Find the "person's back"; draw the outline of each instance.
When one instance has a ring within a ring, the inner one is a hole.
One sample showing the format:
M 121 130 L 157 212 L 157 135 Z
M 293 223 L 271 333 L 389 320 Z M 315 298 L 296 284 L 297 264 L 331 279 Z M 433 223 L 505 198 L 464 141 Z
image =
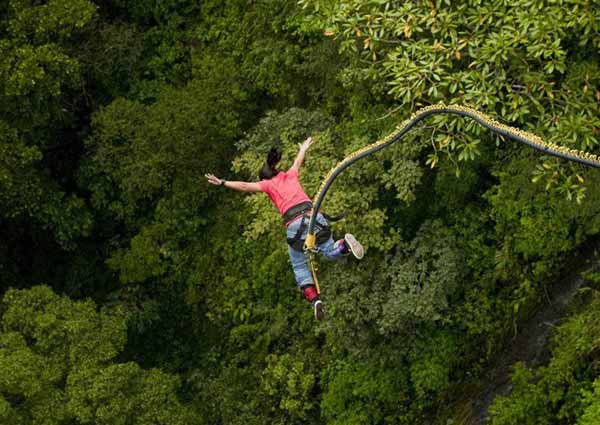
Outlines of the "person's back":
M 280 212 L 282 216 L 292 207 L 303 202 L 309 202 L 311 201 L 300 184 L 298 171 L 294 168 L 287 171 L 279 171 L 273 178 L 266 180 L 262 180 L 258 182 L 262 192 L 266 193 Z

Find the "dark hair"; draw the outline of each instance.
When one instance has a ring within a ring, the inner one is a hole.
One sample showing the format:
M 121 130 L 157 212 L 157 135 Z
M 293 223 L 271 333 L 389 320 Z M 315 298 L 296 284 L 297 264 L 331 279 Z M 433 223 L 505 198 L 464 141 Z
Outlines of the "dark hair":
M 275 148 L 271 148 L 267 155 L 267 159 L 265 163 L 262 167 L 259 172 L 259 178 L 262 180 L 268 180 L 272 178 L 277 175 L 280 171 L 276 168 L 276 164 L 277 164 L 281 158 L 281 153 Z

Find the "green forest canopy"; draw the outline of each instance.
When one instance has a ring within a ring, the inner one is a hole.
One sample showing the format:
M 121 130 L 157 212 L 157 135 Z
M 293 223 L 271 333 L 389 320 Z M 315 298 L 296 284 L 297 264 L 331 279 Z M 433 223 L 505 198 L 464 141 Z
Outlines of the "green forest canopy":
M 2 423 L 91 424 L 435 424 L 460 423 L 488 365 L 510 340 L 517 323 L 542 304 L 544 291 L 582 250 L 589 250 L 600 231 L 600 176 L 597 171 L 539 154 L 456 117 L 432 117 L 398 144 L 350 168 L 336 182 L 324 206 L 329 212 L 348 211 L 349 217 L 335 229 L 355 232 L 368 250 L 363 263 L 322 265 L 322 296 L 329 316 L 318 324 L 293 284 L 280 217 L 263 194 L 246 196 L 209 187 L 203 176 L 208 171 L 228 179 L 253 180 L 269 148 L 280 138 L 284 167 L 290 165 L 298 142 L 309 135 L 315 138 L 300 179 L 311 196 L 328 170 L 344 156 L 380 138 L 422 106 L 440 102 L 468 105 L 556 144 L 600 154 L 600 2 L 593 0 L 537 1 L 330 1 L 55 0 L 39 1 L 11 0 L 0 4 L 0 280 L 0 418 Z M 490 408 L 491 424 L 592 424 L 600 411 L 596 277 L 591 276 L 588 300 L 556 330 L 549 364 L 537 370 L 516 366 L 514 395 L 497 399 Z

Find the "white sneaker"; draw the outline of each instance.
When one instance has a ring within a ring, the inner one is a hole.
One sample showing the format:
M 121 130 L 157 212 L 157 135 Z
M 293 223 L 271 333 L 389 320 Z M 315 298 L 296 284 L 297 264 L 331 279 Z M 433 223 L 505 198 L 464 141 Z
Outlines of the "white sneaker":
M 316 300 L 313 305 L 314 311 L 314 315 L 316 320 L 321 320 L 325 317 L 325 312 L 324 307 L 321 301 L 322 300 Z
M 344 240 L 347 246 L 352 253 L 356 258 L 360 260 L 364 257 L 364 249 L 360 242 L 356 239 L 354 235 L 348 233 L 346 234 L 345 235 Z

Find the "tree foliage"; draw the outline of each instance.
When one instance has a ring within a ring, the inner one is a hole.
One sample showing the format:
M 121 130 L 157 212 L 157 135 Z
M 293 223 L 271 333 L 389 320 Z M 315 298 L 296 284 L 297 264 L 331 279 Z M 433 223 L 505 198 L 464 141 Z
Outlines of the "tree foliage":
M 0 381 L 0 394 L 2 398 L 1 417 L 7 420 L 11 418 L 18 423 L 62 423 L 75 419 L 82 423 L 184 424 L 194 419 L 190 411 L 182 406 L 176 395 L 180 385 L 178 379 L 157 370 L 145 371 L 134 363 L 116 363 L 118 354 L 122 351 L 126 340 L 126 326 L 123 311 L 98 312 L 94 303 L 90 301 L 75 302 L 66 297 L 56 295 L 47 286 L 37 286 L 25 291 L 10 290 L 4 295 L 0 339 L 0 368 L 3 372 Z
M 300 142 L 310 135 L 315 140 L 299 176 L 309 196 L 314 195 L 327 171 L 348 154 L 385 136 L 420 106 L 439 102 L 465 104 L 557 144 L 597 153 L 599 121 L 598 1 L 412 1 L 248 0 L 40 1 L 11 0 L 0 4 L 0 277 L 4 299 L 0 313 L 0 422 L 14 423 L 413 424 L 458 422 L 453 403 L 478 379 L 525 319 L 543 302 L 544 291 L 599 233 L 600 180 L 597 171 L 547 157 L 457 117 L 430 117 L 394 145 L 349 167 L 335 182 L 322 207 L 327 213 L 349 212 L 345 220 L 332 226 L 336 237 L 352 231 L 368 249 L 364 260 L 320 264 L 322 294 L 327 320 L 318 324 L 293 282 L 281 219 L 264 194 L 239 194 L 208 185 L 203 175 L 210 172 L 226 179 L 254 181 L 271 146 L 282 149 L 281 170 L 290 167 Z M 595 300 L 556 329 L 551 363 L 536 370 L 515 366 L 513 395 L 498 399 L 492 407 L 493 423 L 595 423 L 599 404 L 595 354 Z

